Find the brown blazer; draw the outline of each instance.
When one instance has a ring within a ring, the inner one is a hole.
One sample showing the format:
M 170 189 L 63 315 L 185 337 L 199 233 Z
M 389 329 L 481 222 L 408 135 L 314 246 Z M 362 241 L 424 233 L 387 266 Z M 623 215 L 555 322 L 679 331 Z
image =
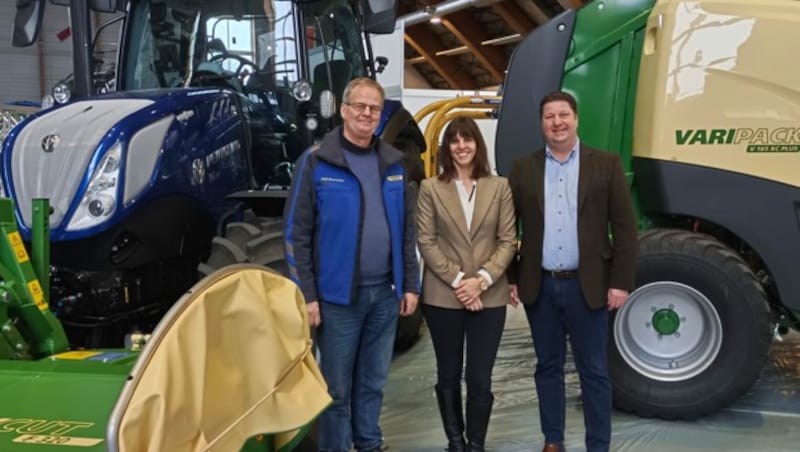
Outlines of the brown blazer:
M 589 306 L 596 309 L 606 306 L 608 288 L 633 290 L 635 282 L 635 262 L 638 246 L 635 216 L 629 189 L 619 157 L 615 153 L 603 152 L 581 144 L 578 189 L 578 222 L 579 262 L 578 276 L 584 296 Z M 518 260 L 510 271 L 510 280 L 518 284 L 520 298 L 524 303 L 533 304 L 538 297 L 541 281 L 544 223 L 544 187 L 545 151 L 540 150 L 515 161 L 509 179 L 513 195 L 518 224 L 521 228 L 522 238 Z M 614 239 L 613 244 L 609 237 L 609 226 Z
M 489 272 L 494 282 L 480 297 L 484 307 L 498 307 L 509 303 L 509 293 L 506 271 L 515 253 L 515 240 L 514 211 L 511 191 L 506 178 L 493 176 L 478 179 L 473 217 L 469 231 L 454 181 L 444 182 L 435 177 L 424 180 L 421 185 L 418 202 L 417 217 L 417 235 L 419 248 L 424 264 L 422 293 L 424 303 L 439 307 L 457 309 L 463 308 L 450 285 L 460 271 L 464 272 L 465 278 L 477 276 L 477 271 L 483 267 Z

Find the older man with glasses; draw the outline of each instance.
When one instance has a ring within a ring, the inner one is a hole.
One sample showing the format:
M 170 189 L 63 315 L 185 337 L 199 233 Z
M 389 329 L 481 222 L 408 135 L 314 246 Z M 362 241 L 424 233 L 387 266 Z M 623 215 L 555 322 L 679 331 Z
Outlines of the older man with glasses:
M 384 90 L 375 80 L 357 77 L 345 87 L 340 113 L 344 124 L 327 134 L 319 145 L 306 151 L 297 161 L 284 216 L 286 224 L 286 253 L 291 275 L 305 296 L 310 324 L 317 329 L 321 371 L 328 384 L 333 403 L 320 417 L 319 449 L 326 452 L 348 452 L 353 445 L 357 451 L 381 451 L 383 446 L 379 420 L 385 384 L 387 380 L 398 315 L 411 315 L 416 309 L 419 290 L 419 272 L 416 258 L 412 199 L 407 195 L 403 153 L 375 137 L 384 100 Z

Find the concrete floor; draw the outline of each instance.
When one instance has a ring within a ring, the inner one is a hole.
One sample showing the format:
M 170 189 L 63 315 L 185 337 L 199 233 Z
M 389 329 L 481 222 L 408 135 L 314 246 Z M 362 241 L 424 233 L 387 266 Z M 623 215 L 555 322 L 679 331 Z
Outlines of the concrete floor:
M 800 451 L 800 334 L 790 334 L 781 342 L 775 342 L 772 347 L 770 363 L 752 390 L 731 407 L 715 415 L 690 422 L 645 419 L 618 412 L 614 413 L 613 424 L 612 451 L 678 452 L 683 451 Z M 542 445 L 533 375 L 535 359 L 523 309 L 510 309 L 495 368 L 493 384 L 496 400 L 486 445 L 488 451 L 505 452 L 538 452 Z M 413 349 L 394 360 L 386 390 L 381 423 L 390 452 L 442 452 L 445 443 L 433 390 L 435 382 L 435 365 L 429 336 L 424 332 L 421 340 Z M 567 426 L 565 446 L 570 451 L 584 451 L 582 413 L 576 372 L 568 368 L 567 383 Z

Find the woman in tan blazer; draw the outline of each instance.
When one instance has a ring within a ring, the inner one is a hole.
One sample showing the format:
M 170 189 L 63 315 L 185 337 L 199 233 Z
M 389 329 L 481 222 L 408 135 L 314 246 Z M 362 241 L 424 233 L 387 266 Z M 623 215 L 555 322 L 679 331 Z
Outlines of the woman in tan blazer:
M 419 197 L 417 217 L 418 243 L 424 264 L 423 287 L 423 313 L 430 331 L 437 362 L 436 394 L 450 452 L 461 451 L 482 452 L 492 406 L 491 375 L 506 316 L 506 305 L 510 300 L 508 284 L 505 273 L 515 252 L 515 219 L 511 192 L 506 178 L 491 176 L 485 143 L 474 119 L 461 117 L 453 120 L 446 128 L 438 156 L 442 174 L 422 181 Z M 462 412 L 461 389 L 462 368 L 464 372 L 467 388 L 466 415 L 466 433 L 468 444 L 464 439 L 464 418 Z M 466 341 L 466 366 L 464 370 L 464 345 Z

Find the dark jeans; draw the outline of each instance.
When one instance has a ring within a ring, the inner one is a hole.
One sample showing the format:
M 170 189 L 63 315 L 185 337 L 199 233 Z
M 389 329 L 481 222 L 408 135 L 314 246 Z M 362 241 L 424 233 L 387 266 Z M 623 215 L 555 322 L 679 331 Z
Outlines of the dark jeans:
M 488 402 L 492 401 L 491 386 L 491 376 L 506 317 L 506 307 L 489 308 L 476 312 L 472 312 L 465 309 L 449 309 L 426 305 L 422 306 L 424 317 L 431 335 L 437 363 L 437 386 L 443 390 L 460 390 L 461 379 L 464 366 L 464 346 L 466 341 L 466 359 L 465 376 L 468 399 L 479 402 Z
M 383 387 L 387 383 L 400 304 L 396 294 L 390 283 L 359 287 L 354 303 L 348 306 L 320 303 L 322 323 L 317 330 L 321 371 L 327 383 L 333 402 L 320 417 L 319 449 L 323 451 L 348 452 L 353 444 L 358 451 L 370 450 L 380 447 L 382 443 L 382 433 L 378 424 L 383 400 Z
M 565 423 L 565 395 L 564 368 L 566 356 L 566 338 L 569 337 L 580 379 L 586 434 L 587 452 L 608 451 L 610 443 L 612 398 L 607 359 L 608 323 L 608 309 L 590 309 L 585 301 L 578 279 L 555 279 L 549 276 L 543 276 L 539 297 L 535 304 L 525 306 L 537 358 L 535 378 L 542 429 L 546 442 L 563 443 Z

